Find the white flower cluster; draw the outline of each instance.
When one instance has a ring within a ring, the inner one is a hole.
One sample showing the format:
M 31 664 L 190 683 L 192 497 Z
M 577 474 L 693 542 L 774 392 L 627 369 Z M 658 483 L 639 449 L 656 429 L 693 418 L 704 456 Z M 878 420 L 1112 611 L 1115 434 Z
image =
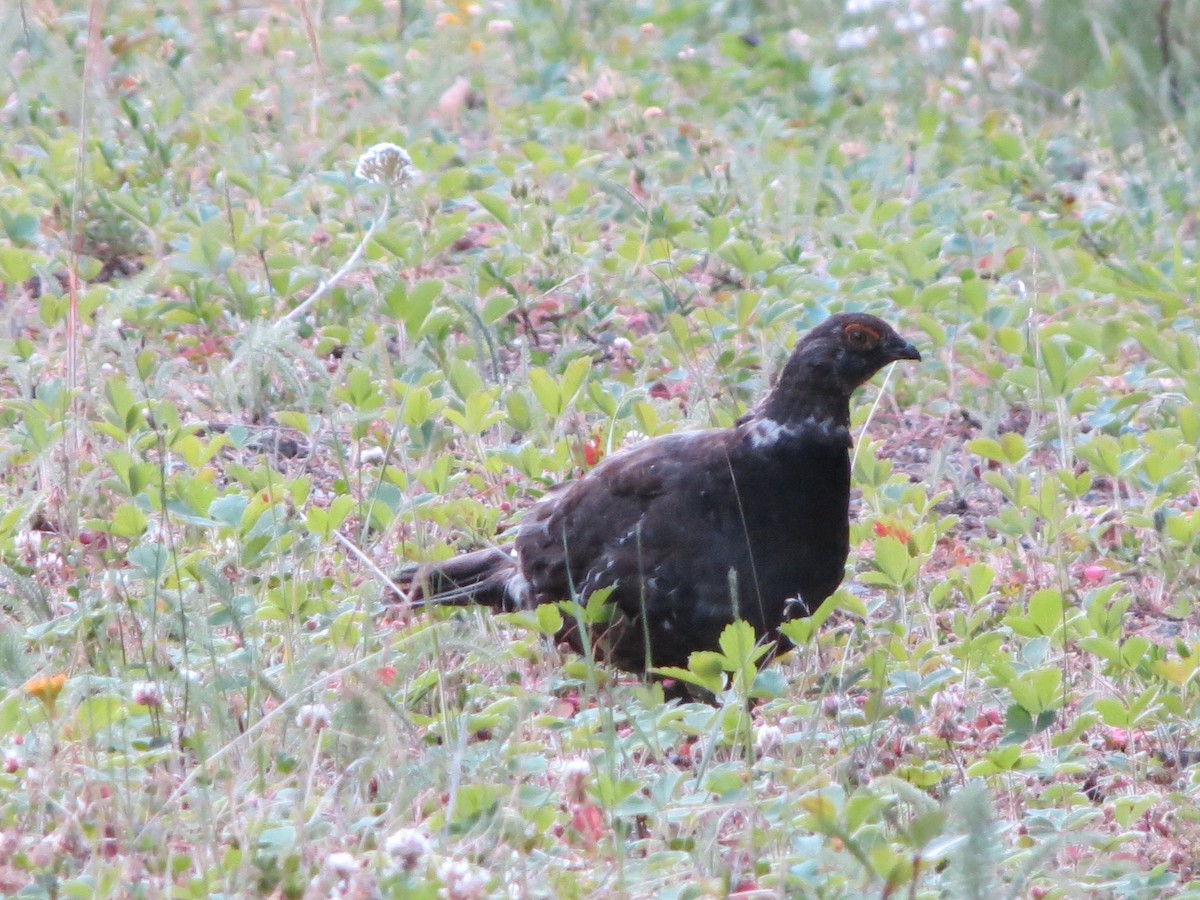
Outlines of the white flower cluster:
M 892 0 L 847 0 L 845 8 L 846 15 L 856 15 L 870 12 L 878 8 L 888 6 L 892 4 Z
M 309 731 L 318 732 L 329 726 L 332 721 L 332 715 L 329 707 L 321 703 L 314 703 L 301 706 L 297 712 L 295 720 L 298 726 Z
M 869 47 L 878 38 L 879 30 L 877 26 L 872 26 L 853 28 L 839 34 L 836 39 L 835 46 L 840 51 L 860 50 Z
M 451 900 L 480 900 L 485 894 L 489 879 L 486 872 L 461 859 L 451 858 L 442 861 L 438 867 L 437 874 L 443 885 L 440 894 Z
M 410 156 L 405 150 L 397 145 L 385 142 L 374 145 L 359 157 L 355 170 L 356 177 L 379 184 L 397 187 L 404 187 L 416 181 L 419 176 Z
M 384 846 L 386 852 L 397 860 L 403 870 L 411 872 L 417 867 L 431 850 L 430 840 L 419 830 L 412 828 L 401 828 L 386 839 Z

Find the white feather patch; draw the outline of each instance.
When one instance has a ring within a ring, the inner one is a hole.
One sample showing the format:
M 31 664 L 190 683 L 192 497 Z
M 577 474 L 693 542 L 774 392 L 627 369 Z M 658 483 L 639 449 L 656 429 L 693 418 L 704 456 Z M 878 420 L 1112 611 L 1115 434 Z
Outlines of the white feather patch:
M 528 609 L 531 604 L 530 585 L 523 573 L 517 570 L 506 582 L 506 592 L 511 600 L 514 609 Z
M 771 446 L 784 439 L 796 436 L 796 430 L 792 427 L 783 425 L 775 420 L 768 418 L 762 418 L 754 421 L 748 430 L 748 436 L 752 447 L 758 448 Z
M 772 446 L 781 442 L 803 437 L 827 440 L 832 439 L 840 440 L 848 434 L 848 430 L 833 419 L 820 419 L 810 416 L 800 422 L 786 425 L 770 418 L 757 419 L 750 423 L 747 429 L 747 437 L 752 447 L 757 449 Z

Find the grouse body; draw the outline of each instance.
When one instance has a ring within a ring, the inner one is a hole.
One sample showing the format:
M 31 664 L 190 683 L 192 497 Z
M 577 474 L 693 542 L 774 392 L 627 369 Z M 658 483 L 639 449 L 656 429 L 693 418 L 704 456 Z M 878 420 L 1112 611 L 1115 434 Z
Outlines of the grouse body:
M 443 562 L 409 566 L 398 577 L 409 598 L 430 603 L 478 603 L 497 609 L 518 609 L 577 597 L 584 600 L 599 589 L 610 588 L 616 616 L 591 638 L 599 656 L 622 668 L 640 672 L 652 666 L 684 666 L 691 651 L 717 648 L 720 632 L 737 617 L 750 623 L 760 637 L 771 639 L 785 618 L 811 615 L 841 582 L 849 549 L 850 437 L 849 401 L 853 392 L 881 368 L 896 360 L 920 360 L 920 353 L 882 320 L 866 314 L 837 314 L 811 330 L 795 347 L 771 392 L 731 428 L 679 433 L 646 441 L 608 457 L 585 476 L 552 489 L 525 516 L 511 550 L 485 549 Z

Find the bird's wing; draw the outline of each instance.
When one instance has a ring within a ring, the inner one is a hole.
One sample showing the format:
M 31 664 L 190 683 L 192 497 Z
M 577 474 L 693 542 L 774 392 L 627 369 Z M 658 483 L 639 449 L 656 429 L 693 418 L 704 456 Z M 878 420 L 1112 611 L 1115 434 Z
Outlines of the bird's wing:
M 565 599 L 582 592 L 586 581 L 590 590 L 603 585 L 596 583 L 598 570 L 603 568 L 606 555 L 636 530 L 664 496 L 669 498 L 678 493 L 693 472 L 706 468 L 706 459 L 720 431 L 682 433 L 650 441 L 609 457 L 585 477 L 563 485 L 548 494 L 526 514 L 515 544 L 523 571 L 538 599 Z
M 600 588 L 615 587 L 611 599 L 628 620 L 652 623 L 657 663 L 666 658 L 670 664 L 686 662 L 686 653 L 658 652 L 678 641 L 680 648 L 713 645 L 717 634 L 732 617 L 731 595 L 742 598 L 747 619 L 770 622 L 774 614 L 752 613 L 751 604 L 759 602 L 750 557 L 750 536 L 741 515 L 728 456 L 731 431 L 688 432 L 648 443 L 613 457 L 582 479 L 545 498 L 524 520 L 516 545 L 523 572 L 539 602 L 585 596 Z M 640 631 L 620 641 L 632 646 L 609 651 L 626 654 L 620 664 L 635 668 L 644 636 Z

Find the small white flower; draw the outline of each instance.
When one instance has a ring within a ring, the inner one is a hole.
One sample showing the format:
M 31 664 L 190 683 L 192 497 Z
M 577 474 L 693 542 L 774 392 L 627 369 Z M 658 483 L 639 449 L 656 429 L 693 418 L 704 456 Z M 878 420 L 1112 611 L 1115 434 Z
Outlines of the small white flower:
M 918 36 L 918 48 L 923 53 L 931 53 L 943 49 L 948 46 L 954 35 L 953 30 L 947 27 L 939 27 L 931 30 L 922 31 Z
M 579 780 L 587 777 L 591 771 L 591 765 L 587 760 L 581 759 L 573 759 L 564 766 L 564 777 L 569 780 L 574 779 Z
M 409 154 L 402 148 L 397 145 L 385 142 L 374 145 L 359 157 L 355 170 L 356 177 L 379 184 L 403 187 L 415 182 L 419 176 Z
M 894 26 L 895 30 L 901 34 L 913 33 L 919 31 L 925 27 L 926 21 L 925 16 L 916 12 L 912 12 L 908 14 L 899 16 L 895 19 Z
M 964 691 L 960 685 L 951 685 L 942 690 L 935 692 L 931 699 L 931 709 L 935 716 L 948 717 L 962 715 L 964 703 Z
M 505 19 L 495 19 L 488 22 L 487 27 L 488 32 L 494 34 L 506 34 L 511 33 L 514 29 L 514 25 L 512 21 Z
M 573 759 L 564 766 L 563 775 L 564 792 L 575 802 L 582 802 L 586 795 L 585 790 L 585 783 L 591 772 L 591 766 L 587 760 L 579 759 Z
M 41 534 L 32 530 L 21 530 L 14 539 L 15 548 L 20 559 L 28 565 L 35 564 L 41 542 Z
M 782 729 L 775 725 L 762 725 L 755 732 L 755 748 L 760 755 L 771 755 L 782 745 L 784 736 Z
M 878 35 L 878 28 L 874 26 L 854 28 L 839 34 L 835 42 L 836 48 L 841 51 L 859 50 L 867 48 L 874 42 Z
M 642 442 L 648 437 L 643 432 L 636 430 L 631 430 L 625 433 L 623 440 L 623 446 L 630 447 Z
M 331 712 L 326 704 L 306 704 L 300 707 L 296 716 L 296 723 L 301 727 L 316 732 L 328 727 L 331 723 Z
M 430 843 L 427 837 L 417 829 L 409 828 L 402 828 L 390 835 L 386 840 L 384 846 L 386 852 L 397 860 L 404 871 L 413 871 L 430 850 Z
M 845 9 L 846 15 L 857 15 L 870 12 L 879 7 L 890 5 L 893 0 L 847 0 Z
M 158 684 L 153 681 L 136 681 L 131 686 L 131 696 L 134 703 L 151 708 L 159 708 L 162 704 L 162 696 Z
M 337 876 L 344 879 L 358 870 L 358 864 L 353 854 L 346 852 L 336 852 L 329 855 L 325 862 L 326 867 Z
M 365 447 L 360 454 L 360 464 L 367 465 L 382 463 L 385 459 L 386 455 L 384 448 L 377 446 Z
M 483 897 L 488 883 L 488 875 L 463 859 L 446 859 L 439 864 L 437 874 L 443 884 L 442 893 L 450 900 L 476 900 Z
M 812 36 L 798 28 L 791 28 L 784 34 L 784 45 L 787 51 L 794 56 L 806 61 L 812 57 Z

